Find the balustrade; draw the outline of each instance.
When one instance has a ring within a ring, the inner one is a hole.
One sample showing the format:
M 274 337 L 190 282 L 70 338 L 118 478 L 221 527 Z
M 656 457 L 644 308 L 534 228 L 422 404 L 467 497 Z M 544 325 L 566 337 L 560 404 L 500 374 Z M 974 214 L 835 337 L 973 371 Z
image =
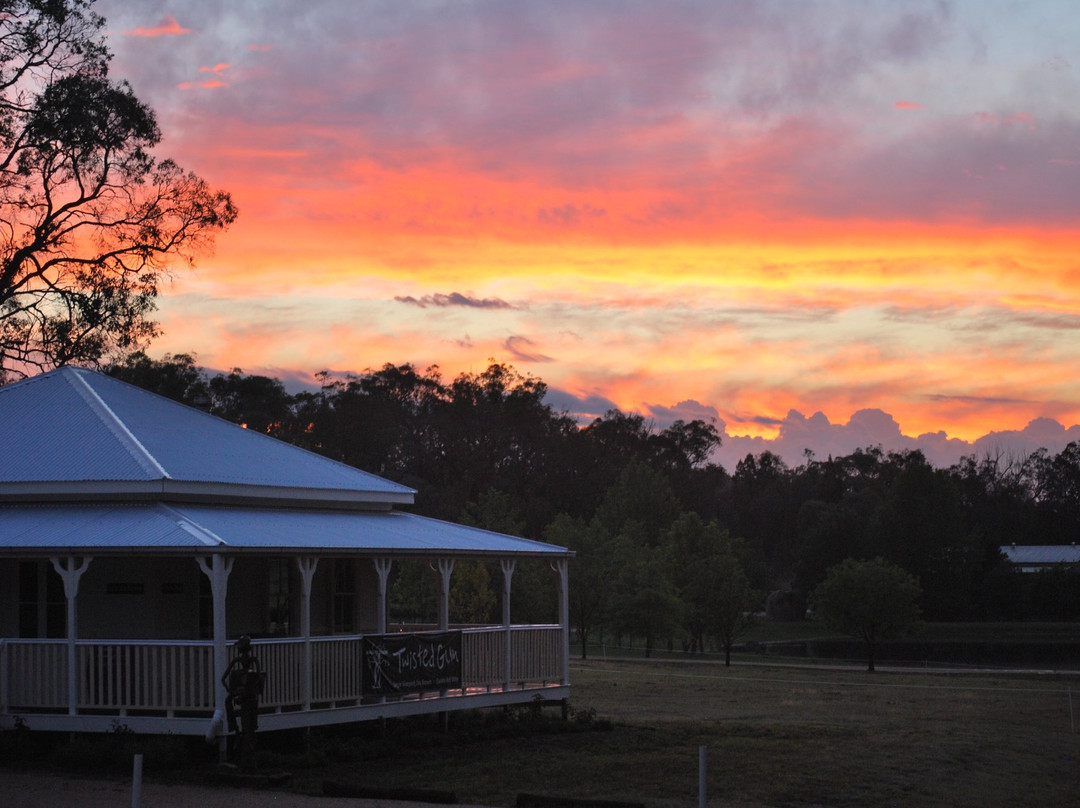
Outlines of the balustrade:
M 206 714 L 213 712 L 215 692 L 213 646 L 210 641 L 134 641 L 82 640 L 76 641 L 77 711 L 123 715 L 135 712 Z M 0 694 L 0 706 L 8 712 L 59 711 L 68 708 L 68 643 L 64 640 L 5 639 L 1 656 L 5 692 Z M 337 703 L 360 703 L 363 636 L 311 637 L 311 705 L 316 709 L 333 708 Z M 305 639 L 293 637 L 254 641 L 254 651 L 266 676 L 260 707 L 266 711 L 305 710 L 304 677 Z M 511 628 L 511 678 L 513 687 L 540 687 L 560 680 L 562 667 L 561 630 L 558 626 L 516 626 Z M 505 681 L 505 628 L 499 627 L 464 629 L 462 636 L 462 689 L 447 692 L 446 699 L 477 689 L 500 689 Z

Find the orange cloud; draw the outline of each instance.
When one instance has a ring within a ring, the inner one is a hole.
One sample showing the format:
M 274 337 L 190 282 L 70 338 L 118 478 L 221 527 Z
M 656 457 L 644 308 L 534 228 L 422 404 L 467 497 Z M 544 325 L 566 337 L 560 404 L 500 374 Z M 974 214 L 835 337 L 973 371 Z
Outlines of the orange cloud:
M 123 32 L 126 36 L 145 37 L 153 37 L 183 35 L 190 34 L 192 29 L 181 27 L 173 15 L 166 15 L 156 26 L 150 27 L 140 27 Z
M 922 108 L 922 105 L 916 102 L 901 100 L 899 100 L 894 103 L 895 108 L 900 109 L 918 109 Z
M 231 68 L 232 65 L 228 63 L 219 63 L 213 66 L 202 66 L 198 69 L 200 73 L 212 73 L 219 76 Z
M 200 88 L 205 89 L 215 89 L 227 87 L 229 86 L 227 82 L 217 79 L 195 82 L 183 82 L 177 85 L 177 88 L 181 90 L 188 90 Z

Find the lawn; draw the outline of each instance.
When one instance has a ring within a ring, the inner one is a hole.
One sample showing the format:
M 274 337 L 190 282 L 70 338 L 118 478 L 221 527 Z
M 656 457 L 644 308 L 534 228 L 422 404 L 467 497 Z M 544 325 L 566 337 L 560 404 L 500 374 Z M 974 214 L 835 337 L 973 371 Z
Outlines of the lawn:
M 571 663 L 572 702 L 569 721 L 561 720 L 557 707 L 450 713 L 448 732 L 435 716 L 314 731 L 308 752 L 298 743 L 302 735 L 263 735 L 259 762 L 264 771 L 292 771 L 291 789 L 320 794 L 326 781 L 370 788 L 452 791 L 463 804 L 512 807 L 518 794 L 630 802 L 653 808 L 696 808 L 699 748 L 706 747 L 708 804 L 713 808 L 741 806 L 1080 806 L 1080 675 L 863 672 L 853 668 L 795 667 L 746 662 L 727 668 L 714 661 L 589 660 Z M 203 743 L 176 738 L 142 739 L 123 734 L 86 738 L 40 755 L 2 755 L 21 759 L 19 764 L 75 771 L 130 771 L 132 744 L 146 752 L 148 777 L 203 781 L 213 764 Z
M 1071 686 L 1077 684 L 1076 720 L 1080 723 L 1080 682 L 1062 678 L 976 676 L 971 674 L 917 675 L 739 665 L 728 668 L 711 663 L 589 661 L 572 664 L 573 707 L 584 724 L 591 717 L 612 722 L 609 730 L 581 732 L 536 731 L 497 739 L 489 733 L 471 734 L 464 719 L 455 719 L 443 740 L 396 747 L 388 757 L 325 765 L 300 777 L 300 784 L 325 776 L 387 788 L 419 787 L 454 791 L 461 802 L 495 806 L 512 806 L 518 793 L 638 802 L 648 806 L 697 806 L 698 747 L 706 746 L 708 802 L 710 806 L 949 806 L 1080 805 L 1080 737 L 1073 730 Z

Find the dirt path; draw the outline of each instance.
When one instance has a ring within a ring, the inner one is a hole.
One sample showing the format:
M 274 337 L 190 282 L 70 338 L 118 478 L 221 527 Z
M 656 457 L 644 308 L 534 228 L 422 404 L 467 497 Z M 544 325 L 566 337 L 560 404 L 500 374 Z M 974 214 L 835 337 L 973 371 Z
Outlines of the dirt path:
M 429 804 L 398 801 L 319 797 L 298 795 L 275 790 L 254 790 L 228 786 L 168 785 L 146 781 L 142 787 L 140 808 L 256 808 L 264 805 L 279 808 L 430 808 Z M 0 769 L 0 808 L 43 808 L 47 806 L 69 806 L 81 808 L 125 808 L 132 805 L 132 784 L 130 779 L 94 779 L 57 774 L 16 772 Z

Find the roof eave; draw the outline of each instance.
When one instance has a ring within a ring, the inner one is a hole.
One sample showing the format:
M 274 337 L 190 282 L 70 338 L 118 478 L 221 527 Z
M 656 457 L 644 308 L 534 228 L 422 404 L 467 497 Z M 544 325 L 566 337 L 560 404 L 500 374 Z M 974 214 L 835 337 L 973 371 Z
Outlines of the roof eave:
M 310 504 L 325 507 L 341 507 L 390 508 L 396 505 L 414 505 L 415 491 L 402 487 L 396 491 L 372 491 L 344 489 L 309 488 L 181 481 L 170 479 L 138 481 L 73 481 L 0 483 L 0 502 L 69 502 L 83 500 L 146 501 L 151 500 L 241 504 Z
M 303 546 L 243 547 L 224 545 L 211 546 L 194 544 L 189 546 L 149 546 L 135 547 L 91 546 L 0 546 L 0 557 L 36 558 L 50 556 L 164 556 L 185 556 L 219 554 L 226 555 L 254 555 L 279 556 L 292 554 L 323 557 L 379 557 L 425 559 L 447 557 L 475 559 L 523 558 L 548 559 L 564 559 L 577 557 L 573 550 L 524 551 L 415 548 L 356 548 Z

